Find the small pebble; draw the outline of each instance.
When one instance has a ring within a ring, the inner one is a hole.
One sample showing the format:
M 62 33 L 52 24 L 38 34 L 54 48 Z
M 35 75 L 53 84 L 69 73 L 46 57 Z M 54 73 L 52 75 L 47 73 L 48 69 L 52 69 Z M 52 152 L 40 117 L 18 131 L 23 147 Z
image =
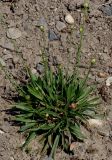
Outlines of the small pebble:
M 65 17 L 65 21 L 69 24 L 74 24 L 74 20 L 72 16 L 69 14 L 68 13 Z
M 56 27 L 58 31 L 61 31 L 65 29 L 66 27 L 65 23 L 64 23 L 60 21 L 59 20 L 56 24 Z
M 10 42 L 8 42 L 4 44 L 4 48 L 11 50 L 14 50 L 14 44 Z
M 10 160 L 14 160 L 14 158 L 12 157 L 10 157 Z
M 19 29 L 15 28 L 9 28 L 7 31 L 7 37 L 11 39 L 17 39 L 21 37 L 22 35 L 21 31 Z
M 31 70 L 33 74 L 36 74 L 37 72 L 37 70 L 33 68 L 32 70 Z
M 1 130 L 0 129 L 0 134 L 4 134 L 5 133 Z
M 112 16 L 112 4 L 107 4 L 109 5 L 104 5 L 99 9 L 107 16 Z
M 98 75 L 98 77 L 102 78 L 106 78 L 107 76 L 107 74 L 105 73 L 100 72 L 96 75 Z
M 50 40 L 48 41 L 59 40 L 59 37 L 57 36 L 53 30 L 49 30 L 48 34 L 48 38 Z
M 36 68 L 39 73 L 39 74 L 43 73 L 44 69 L 44 66 L 40 63 L 38 63 L 36 67 Z
M 103 126 L 103 121 L 99 119 L 89 119 L 88 122 L 90 126 L 97 127 Z
M 112 77 L 109 77 L 106 81 L 106 86 L 110 86 L 112 83 Z
M 14 44 L 10 42 L 7 42 L 5 38 L 3 36 L 0 41 L 0 46 L 6 49 L 10 50 L 14 50 Z

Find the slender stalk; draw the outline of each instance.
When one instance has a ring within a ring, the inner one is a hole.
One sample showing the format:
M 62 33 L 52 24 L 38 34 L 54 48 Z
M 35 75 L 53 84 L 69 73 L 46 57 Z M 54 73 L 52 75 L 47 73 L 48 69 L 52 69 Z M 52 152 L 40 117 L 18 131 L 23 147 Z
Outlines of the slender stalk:
M 42 59 L 44 67 L 45 74 L 47 75 L 48 67 L 49 67 L 47 54 L 46 51 L 46 46 L 45 48 L 46 44 L 46 40 L 45 37 L 46 37 L 45 33 L 44 28 L 42 25 L 41 28 L 40 28 L 42 32 L 42 40 L 44 45 L 41 51 Z
M 86 75 L 83 81 L 82 86 L 82 88 L 85 84 L 88 78 L 90 71 L 91 73 L 92 64 L 90 64 L 90 66 Z
M 83 40 L 84 33 L 85 29 L 84 31 L 85 25 L 85 24 L 88 14 L 89 0 L 85 0 L 84 3 L 84 14 L 83 21 L 80 27 L 80 39 L 78 47 L 76 54 L 76 62 L 74 68 L 74 74 L 76 77 L 76 79 L 79 74 L 78 71 L 78 67 L 76 67 L 80 65 L 80 61 L 82 48 Z
M 82 25 L 80 28 L 80 40 L 77 51 L 76 56 L 76 63 L 74 67 L 74 73 L 76 76 L 77 78 L 78 72 L 78 68 L 76 67 L 80 65 L 80 60 L 82 47 L 83 39 L 84 32 L 84 28 Z

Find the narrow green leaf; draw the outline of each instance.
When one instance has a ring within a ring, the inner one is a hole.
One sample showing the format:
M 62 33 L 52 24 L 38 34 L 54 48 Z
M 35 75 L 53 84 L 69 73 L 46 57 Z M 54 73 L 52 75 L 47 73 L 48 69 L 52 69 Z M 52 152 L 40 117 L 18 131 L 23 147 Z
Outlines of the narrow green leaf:
M 36 128 L 29 130 L 31 131 L 35 131 L 43 130 L 47 131 L 45 130 L 49 130 L 53 128 L 54 128 L 55 124 L 51 123 L 53 124 L 43 124 L 41 125 Z
M 37 124 L 35 123 L 29 123 L 21 127 L 19 131 L 22 132 L 26 131 L 26 130 L 35 126 Z
M 39 88 L 33 88 L 33 86 L 29 85 L 27 87 L 30 94 L 31 94 L 37 98 L 41 101 L 43 100 L 43 94 L 41 94 L 39 90 L 37 89 Z
M 36 133 L 34 132 L 30 132 L 29 135 L 26 140 L 22 147 L 23 150 L 32 140 L 36 138 Z
M 33 111 L 33 109 L 30 104 L 24 103 L 25 102 L 22 103 L 18 103 L 14 105 L 16 108 L 21 110 L 29 112 Z
M 29 76 L 32 82 L 36 81 L 37 80 L 37 76 L 33 74 L 30 68 L 27 68 L 27 73 Z
M 50 147 L 52 148 L 53 143 L 52 140 L 52 135 L 51 133 L 48 137 L 48 142 Z
M 36 122 L 36 121 L 31 119 L 27 119 L 23 117 L 18 117 L 14 120 L 21 122 L 29 123 L 32 122 Z
M 85 136 L 81 133 L 80 127 L 75 123 L 74 127 L 73 125 L 70 125 L 70 132 L 78 138 L 78 139 L 83 140 L 84 140 Z
M 93 88 L 89 87 L 85 89 L 82 89 L 83 93 L 82 92 L 80 96 L 77 100 L 77 101 L 81 101 L 80 100 L 87 97 L 93 90 Z
M 53 160 L 56 152 L 56 148 L 57 149 L 60 137 L 60 135 L 57 135 L 54 142 L 50 155 L 51 158 L 52 156 Z
M 50 117 L 50 115 L 54 117 L 60 118 L 59 114 L 55 112 L 51 111 L 49 111 L 48 109 L 43 111 L 42 110 L 41 114 L 48 114 Z
M 26 113 L 24 114 L 20 114 L 15 117 L 18 118 L 22 118 L 20 117 L 27 118 L 28 118 L 32 116 L 34 114 L 32 113 Z

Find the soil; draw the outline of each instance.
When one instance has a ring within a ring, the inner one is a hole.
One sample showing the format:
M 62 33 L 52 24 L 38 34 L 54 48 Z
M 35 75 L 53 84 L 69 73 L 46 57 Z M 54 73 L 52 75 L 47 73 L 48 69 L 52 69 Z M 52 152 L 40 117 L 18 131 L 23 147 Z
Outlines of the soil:
M 81 0 L 32 0 L 0 0 L 0 57 L 5 63 L 6 68 L 11 72 L 18 82 L 24 81 L 24 72 L 22 72 L 24 63 L 21 57 L 21 55 L 33 71 L 39 74 L 42 72 L 41 57 L 41 51 L 43 47 L 49 53 L 49 62 L 52 66 L 59 63 L 66 68 L 68 66 L 70 71 L 71 71 L 75 61 L 75 55 L 80 36 L 79 33 L 79 28 L 82 18 L 82 13 L 81 8 L 83 8 Z M 81 74 L 87 72 L 87 67 L 91 58 L 95 57 L 97 62 L 90 75 L 90 83 L 94 83 L 97 84 L 97 90 L 102 99 L 102 103 L 99 107 L 99 112 L 106 115 L 103 127 L 92 127 L 90 132 L 84 129 L 87 136 L 87 138 L 84 143 L 78 142 L 74 143 L 75 153 L 74 155 L 68 155 L 58 149 L 56 156 L 56 160 L 112 160 L 112 86 L 106 86 L 106 82 L 107 78 L 112 76 L 112 0 L 90 0 L 90 6 L 88 20 L 86 21 L 84 39 L 80 69 Z M 12 101 L 12 87 L 10 83 L 6 78 L 2 70 L 0 70 L 0 160 L 36 160 L 40 159 L 40 143 L 39 145 L 38 139 L 32 142 L 25 152 L 19 148 L 25 139 L 25 135 L 18 133 L 19 126 L 12 125 L 11 119 L 13 118 L 10 112 Z M 67 13 L 71 14 L 75 21 L 73 25 L 66 23 L 65 16 Z M 8 34 L 10 28 L 16 28 L 12 36 Z M 64 23 L 61 29 L 56 26 L 60 21 Z M 43 25 L 45 30 L 44 32 L 44 36 L 39 26 Z M 46 155 L 42 155 L 41 159 L 45 160 Z M 69 55 L 71 60 L 69 62 Z M 68 57 L 68 51 L 70 52 Z

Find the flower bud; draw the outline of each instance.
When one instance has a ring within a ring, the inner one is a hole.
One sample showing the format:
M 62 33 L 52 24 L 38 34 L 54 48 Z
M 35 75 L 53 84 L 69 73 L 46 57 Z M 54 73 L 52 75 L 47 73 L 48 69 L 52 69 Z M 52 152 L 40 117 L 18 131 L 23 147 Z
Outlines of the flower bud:
M 95 64 L 96 63 L 96 59 L 94 57 L 91 61 L 91 64 Z
M 46 114 L 46 118 L 50 117 L 49 116 L 49 114 Z
M 25 96 L 26 100 L 29 100 L 31 98 L 29 97 L 31 96 L 27 95 Z
M 89 3 L 85 2 L 87 3 L 84 3 L 84 7 L 87 8 L 89 8 Z
M 83 31 L 83 27 L 80 27 L 80 33 L 84 32 Z
M 44 26 L 40 26 L 40 29 L 43 33 L 44 31 Z

